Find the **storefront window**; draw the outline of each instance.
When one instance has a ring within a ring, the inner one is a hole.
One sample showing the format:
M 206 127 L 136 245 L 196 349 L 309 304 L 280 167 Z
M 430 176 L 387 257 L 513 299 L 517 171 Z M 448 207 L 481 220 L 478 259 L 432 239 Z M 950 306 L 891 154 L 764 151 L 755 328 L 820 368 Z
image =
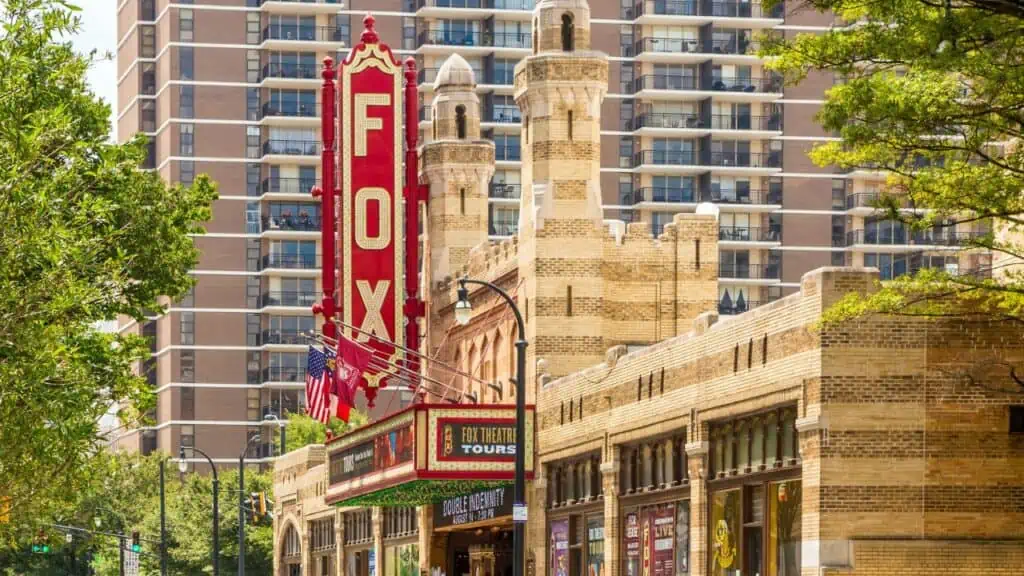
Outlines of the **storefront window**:
M 709 528 L 710 536 L 711 576 L 740 576 L 739 548 L 738 543 L 741 509 L 741 492 L 739 489 L 713 493 L 712 498 L 711 520 Z
M 589 518 L 587 522 L 588 546 L 587 550 L 588 570 L 588 576 L 603 576 L 604 570 L 604 524 L 602 516 L 594 518 Z
M 418 576 L 419 555 L 418 544 L 413 543 L 398 545 L 386 546 L 384 550 L 384 572 L 385 576 Z
M 690 544 L 689 531 L 690 512 L 689 505 L 689 501 L 681 501 L 676 504 L 675 550 L 676 557 L 675 561 L 676 575 L 689 574 L 689 548 Z
M 569 560 L 568 553 L 569 520 L 562 520 L 552 521 L 550 525 L 550 564 L 553 576 L 568 576 L 569 572 L 568 567 Z
M 796 576 L 800 574 L 801 561 L 800 557 L 801 545 L 801 482 L 796 480 L 781 482 L 769 483 L 768 576 Z

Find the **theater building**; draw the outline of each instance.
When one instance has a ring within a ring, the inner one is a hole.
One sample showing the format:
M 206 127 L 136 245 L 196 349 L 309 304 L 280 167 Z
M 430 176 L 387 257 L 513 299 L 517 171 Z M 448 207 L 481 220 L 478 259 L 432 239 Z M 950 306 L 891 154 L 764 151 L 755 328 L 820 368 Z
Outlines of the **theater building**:
M 528 503 L 526 576 L 762 576 L 960 574 L 1018 574 L 1024 563 L 1024 391 L 1010 367 L 1024 360 L 1024 343 L 1017 327 L 962 319 L 934 320 L 886 317 L 821 326 L 822 312 L 850 292 L 871 292 L 880 275 L 876 269 L 823 268 L 804 274 L 795 293 L 740 315 L 718 317 L 719 215 L 711 208 L 677 216 L 654 238 L 647 223 L 604 222 L 599 211 L 600 115 L 608 61 L 590 48 L 589 8 L 584 0 L 543 0 L 533 14 L 534 53 L 516 67 L 514 98 L 522 114 L 522 193 L 518 236 L 493 244 L 487 237 L 487 182 L 494 169 L 493 144 L 482 139 L 473 69 L 455 54 L 437 71 L 430 128 L 434 137 L 421 150 L 421 180 L 429 186 L 423 275 L 427 287 L 426 352 L 473 377 L 433 369 L 420 402 L 340 438 L 288 454 L 275 464 L 275 575 L 384 576 L 511 576 L 511 491 L 513 403 L 519 391 L 511 377 L 517 333 L 507 307 L 486 290 L 471 290 L 472 320 L 462 327 L 452 319 L 458 276 L 489 280 L 509 292 L 523 312 L 529 349 L 526 376 Z

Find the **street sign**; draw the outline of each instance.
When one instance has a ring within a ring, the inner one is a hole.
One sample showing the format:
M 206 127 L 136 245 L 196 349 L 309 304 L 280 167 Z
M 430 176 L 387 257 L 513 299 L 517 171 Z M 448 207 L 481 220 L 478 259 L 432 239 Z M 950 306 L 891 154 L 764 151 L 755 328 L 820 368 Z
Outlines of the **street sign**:
M 68 532 L 70 533 L 66 533 L 65 538 L 66 542 L 70 544 L 71 543 L 73 542 L 73 537 L 72 533 Z
M 124 552 L 124 562 L 123 567 L 125 576 L 138 576 L 139 572 L 139 554 L 127 548 Z
M 526 505 L 517 503 L 513 505 L 513 523 L 526 523 L 528 519 L 528 510 Z

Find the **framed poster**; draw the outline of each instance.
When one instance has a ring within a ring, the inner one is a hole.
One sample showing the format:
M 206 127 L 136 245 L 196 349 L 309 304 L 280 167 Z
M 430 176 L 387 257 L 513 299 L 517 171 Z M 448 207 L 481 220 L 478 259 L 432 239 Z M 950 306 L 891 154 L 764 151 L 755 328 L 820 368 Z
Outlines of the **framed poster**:
M 551 572 L 552 576 L 569 576 L 568 540 L 569 534 L 569 519 L 555 520 L 550 523 L 550 542 Z

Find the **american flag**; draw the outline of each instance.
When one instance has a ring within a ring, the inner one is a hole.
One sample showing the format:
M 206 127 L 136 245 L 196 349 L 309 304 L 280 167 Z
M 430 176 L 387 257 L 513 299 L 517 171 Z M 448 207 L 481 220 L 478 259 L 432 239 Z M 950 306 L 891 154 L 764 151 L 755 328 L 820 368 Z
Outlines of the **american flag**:
M 328 424 L 331 416 L 331 403 L 328 395 L 333 387 L 333 369 L 335 354 L 329 348 L 325 353 L 312 346 L 309 347 L 306 381 L 307 414 L 324 424 Z

